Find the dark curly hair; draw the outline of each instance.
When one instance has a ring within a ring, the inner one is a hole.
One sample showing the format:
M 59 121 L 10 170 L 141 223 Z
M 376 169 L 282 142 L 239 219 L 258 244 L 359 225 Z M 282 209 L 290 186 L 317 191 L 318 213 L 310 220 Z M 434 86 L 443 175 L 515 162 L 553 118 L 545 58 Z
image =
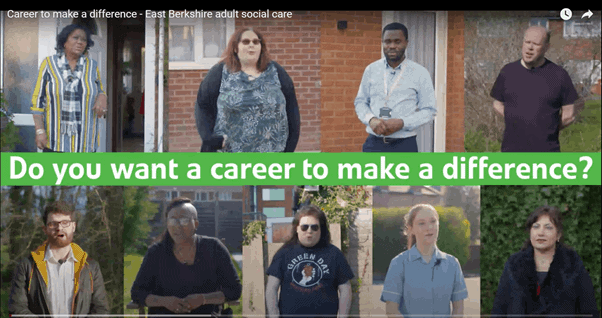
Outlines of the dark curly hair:
M 86 34 L 87 43 L 85 48 L 83 54 L 87 54 L 89 48 L 94 47 L 94 42 L 91 38 L 91 33 L 89 29 L 84 26 L 76 24 L 71 24 L 62 29 L 60 33 L 57 36 L 57 45 L 54 49 L 59 53 L 64 53 L 64 46 L 70 34 L 76 30 L 79 29 L 83 30 Z

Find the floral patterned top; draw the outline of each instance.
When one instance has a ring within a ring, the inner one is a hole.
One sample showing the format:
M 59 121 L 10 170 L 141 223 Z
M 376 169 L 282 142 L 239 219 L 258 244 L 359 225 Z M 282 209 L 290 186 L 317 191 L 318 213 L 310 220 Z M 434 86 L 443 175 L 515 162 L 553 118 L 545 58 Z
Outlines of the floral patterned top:
M 289 131 L 287 118 L 285 97 L 281 89 L 281 85 L 275 65 L 271 62 L 265 71 L 255 78 L 241 71 L 232 74 L 224 67 L 222 73 L 221 85 L 217 102 L 217 117 L 215 129 L 215 133 L 219 135 L 227 135 L 226 144 L 223 151 L 228 152 L 283 152 L 287 142 Z

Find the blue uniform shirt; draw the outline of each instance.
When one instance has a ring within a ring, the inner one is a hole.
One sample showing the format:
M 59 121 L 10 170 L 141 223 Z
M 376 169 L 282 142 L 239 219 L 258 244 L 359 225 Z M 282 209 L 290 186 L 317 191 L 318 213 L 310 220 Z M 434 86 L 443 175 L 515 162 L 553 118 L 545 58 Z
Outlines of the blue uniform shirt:
M 411 249 L 400 254 L 391 261 L 386 277 L 381 298 L 383 302 L 389 301 L 398 303 L 400 313 L 405 316 L 412 315 L 451 315 L 450 302 L 466 299 L 468 295 L 464 277 L 458 260 L 453 256 L 442 252 L 436 247 L 429 263 L 425 262 L 415 244 Z

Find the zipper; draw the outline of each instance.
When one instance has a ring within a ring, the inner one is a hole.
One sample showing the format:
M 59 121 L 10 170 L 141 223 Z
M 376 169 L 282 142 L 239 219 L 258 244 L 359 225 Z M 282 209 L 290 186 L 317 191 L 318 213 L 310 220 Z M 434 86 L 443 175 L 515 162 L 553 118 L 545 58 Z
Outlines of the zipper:
M 72 302 L 72 309 L 71 311 L 74 316 L 75 312 L 74 313 L 75 306 L 75 301 L 80 292 L 81 288 L 80 289 L 78 285 L 77 293 L 73 295 Z M 81 274 L 84 270 L 86 266 L 86 263 L 83 263 L 82 268 L 79 273 L 78 276 L 78 281 L 80 286 L 81 284 L 81 279 L 80 281 L 81 275 Z M 74 278 L 74 282 L 75 284 L 75 276 Z M 74 289 L 76 287 L 74 284 Z

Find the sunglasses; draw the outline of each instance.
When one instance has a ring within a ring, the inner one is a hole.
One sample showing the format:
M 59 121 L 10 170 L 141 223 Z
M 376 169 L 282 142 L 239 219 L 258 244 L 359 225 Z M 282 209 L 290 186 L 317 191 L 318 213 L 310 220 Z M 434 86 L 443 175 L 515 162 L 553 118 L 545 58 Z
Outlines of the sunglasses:
M 311 226 L 312 231 L 317 232 L 320 228 L 318 224 L 312 224 L 310 225 L 306 224 L 302 224 L 304 225 L 300 225 L 300 229 L 304 232 L 308 230 Z
M 254 45 L 258 45 L 260 44 L 260 40 L 258 39 L 253 39 L 252 41 L 249 39 L 244 39 L 240 41 L 243 45 L 248 45 L 252 42 Z

